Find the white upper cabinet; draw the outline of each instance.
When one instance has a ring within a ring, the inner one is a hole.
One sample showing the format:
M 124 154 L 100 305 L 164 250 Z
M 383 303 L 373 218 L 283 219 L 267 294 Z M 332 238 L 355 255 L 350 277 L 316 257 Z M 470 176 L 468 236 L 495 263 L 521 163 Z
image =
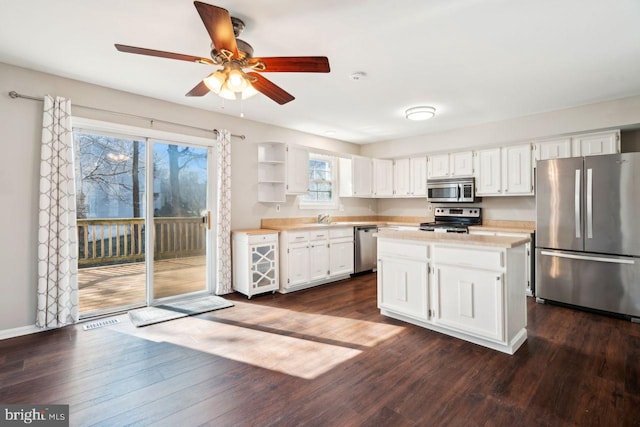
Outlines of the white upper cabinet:
M 393 160 L 377 159 L 372 159 L 373 171 L 373 190 L 372 192 L 374 197 L 388 197 L 393 196 Z
M 410 184 L 411 190 L 410 192 L 412 196 L 426 196 L 427 192 L 426 181 L 427 183 L 427 158 L 424 156 L 420 157 L 412 157 L 410 160 Z
M 428 161 L 428 178 L 443 178 L 465 176 L 473 176 L 473 151 L 466 151 L 464 152 L 458 152 L 454 153 L 429 156 Z
M 309 152 L 307 149 L 293 145 L 287 145 L 287 159 L 286 163 L 287 175 L 286 194 L 306 194 L 309 190 Z
M 562 138 L 537 142 L 534 147 L 535 153 L 535 160 L 542 160 L 564 158 L 571 157 L 571 140 L 570 136 L 565 138 Z
M 393 179 L 394 189 L 394 195 L 397 197 L 402 197 L 411 196 L 412 187 L 411 186 L 412 182 L 411 159 L 407 158 L 403 159 L 398 159 L 394 160 L 394 175 Z
M 614 131 L 601 132 L 586 134 L 570 135 L 565 137 L 546 140 L 536 141 L 534 145 L 535 149 L 535 160 L 542 160 L 562 158 L 588 156 L 620 153 L 620 130 L 612 130 Z
M 450 176 L 473 176 L 473 155 L 472 151 L 468 151 L 464 152 L 460 152 L 452 153 L 449 156 L 450 165 L 449 168 Z
M 353 183 L 352 162 L 352 158 L 338 158 L 339 176 L 339 197 L 353 197 Z
M 492 149 L 480 150 L 475 153 L 475 157 L 476 165 L 475 169 L 476 187 L 476 195 L 480 196 L 487 195 L 502 195 L 502 173 L 501 148 L 494 148 Z
M 503 181 L 502 186 L 504 195 L 533 195 L 533 183 L 532 151 L 530 143 L 522 145 L 502 147 L 502 175 Z
M 353 192 L 353 196 L 358 197 L 370 197 L 372 194 L 372 161 L 370 158 L 355 156 L 352 159 Z
M 531 148 L 531 144 L 511 146 L 476 151 L 475 158 L 476 196 L 533 195 L 532 181 L 533 171 Z
M 442 154 L 438 155 L 433 155 L 428 157 L 428 178 L 446 178 L 450 176 L 449 163 L 449 154 Z
M 394 193 L 394 197 L 401 198 L 426 196 L 427 166 L 427 160 L 426 156 L 419 156 L 415 157 L 399 159 L 394 160 L 394 173 L 393 177 Z
M 572 136 L 572 153 L 574 157 L 583 156 L 587 156 L 620 153 L 620 131 L 607 132 Z

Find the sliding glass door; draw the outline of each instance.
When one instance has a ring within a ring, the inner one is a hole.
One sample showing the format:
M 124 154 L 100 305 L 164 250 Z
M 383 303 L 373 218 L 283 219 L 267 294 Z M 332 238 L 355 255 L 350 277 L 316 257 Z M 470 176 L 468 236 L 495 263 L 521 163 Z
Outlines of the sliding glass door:
M 74 130 L 78 248 L 79 309 L 82 317 L 146 305 L 146 274 L 145 225 L 146 208 L 145 210 L 146 139 L 97 133 L 93 131 Z
M 214 258 L 209 253 L 213 248 L 215 229 L 211 224 L 211 209 L 209 204 L 213 199 L 214 186 L 210 179 L 214 165 L 212 148 L 208 146 L 166 141 L 109 132 L 104 130 L 74 128 L 77 216 L 79 250 L 78 255 L 79 304 L 81 316 L 87 317 L 159 303 L 212 291 L 211 268 Z
M 209 282 L 207 272 L 207 255 L 210 224 L 208 166 L 210 157 L 208 148 L 160 142 L 152 142 L 153 172 L 153 205 L 154 255 L 151 300 L 155 302 L 162 300 L 198 293 L 203 293 L 209 290 Z

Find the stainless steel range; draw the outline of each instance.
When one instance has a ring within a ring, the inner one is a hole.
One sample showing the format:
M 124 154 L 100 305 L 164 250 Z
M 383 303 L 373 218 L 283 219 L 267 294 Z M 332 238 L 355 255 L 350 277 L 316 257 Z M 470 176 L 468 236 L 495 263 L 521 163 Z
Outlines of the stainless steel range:
M 424 231 L 459 233 L 468 233 L 468 225 L 482 225 L 482 217 L 481 208 L 474 207 L 470 208 L 439 207 L 435 209 L 435 222 L 420 223 L 420 229 Z

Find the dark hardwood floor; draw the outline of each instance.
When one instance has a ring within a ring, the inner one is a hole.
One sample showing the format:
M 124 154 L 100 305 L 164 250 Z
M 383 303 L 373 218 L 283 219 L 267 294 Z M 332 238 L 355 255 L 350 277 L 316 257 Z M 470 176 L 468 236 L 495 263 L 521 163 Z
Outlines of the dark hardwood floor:
M 560 307 L 538 304 L 528 298 L 528 340 L 513 357 L 381 316 L 376 307 L 375 274 L 291 294 L 256 296 L 249 301 L 241 295 L 228 296 L 236 307 L 137 329 L 128 324 L 126 316 L 119 325 L 87 331 L 78 326 L 0 341 L 0 403 L 69 404 L 71 425 L 266 426 L 483 426 L 640 426 L 640 324 Z

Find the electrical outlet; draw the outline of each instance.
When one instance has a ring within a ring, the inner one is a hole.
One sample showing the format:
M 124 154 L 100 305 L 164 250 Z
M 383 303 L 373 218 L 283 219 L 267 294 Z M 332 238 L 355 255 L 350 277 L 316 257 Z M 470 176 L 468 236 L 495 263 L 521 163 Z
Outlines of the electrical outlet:
M 276 204 L 275 208 L 276 212 L 280 212 L 281 209 L 280 204 Z
M 433 207 L 430 203 L 427 207 L 427 209 L 429 212 L 433 211 Z

